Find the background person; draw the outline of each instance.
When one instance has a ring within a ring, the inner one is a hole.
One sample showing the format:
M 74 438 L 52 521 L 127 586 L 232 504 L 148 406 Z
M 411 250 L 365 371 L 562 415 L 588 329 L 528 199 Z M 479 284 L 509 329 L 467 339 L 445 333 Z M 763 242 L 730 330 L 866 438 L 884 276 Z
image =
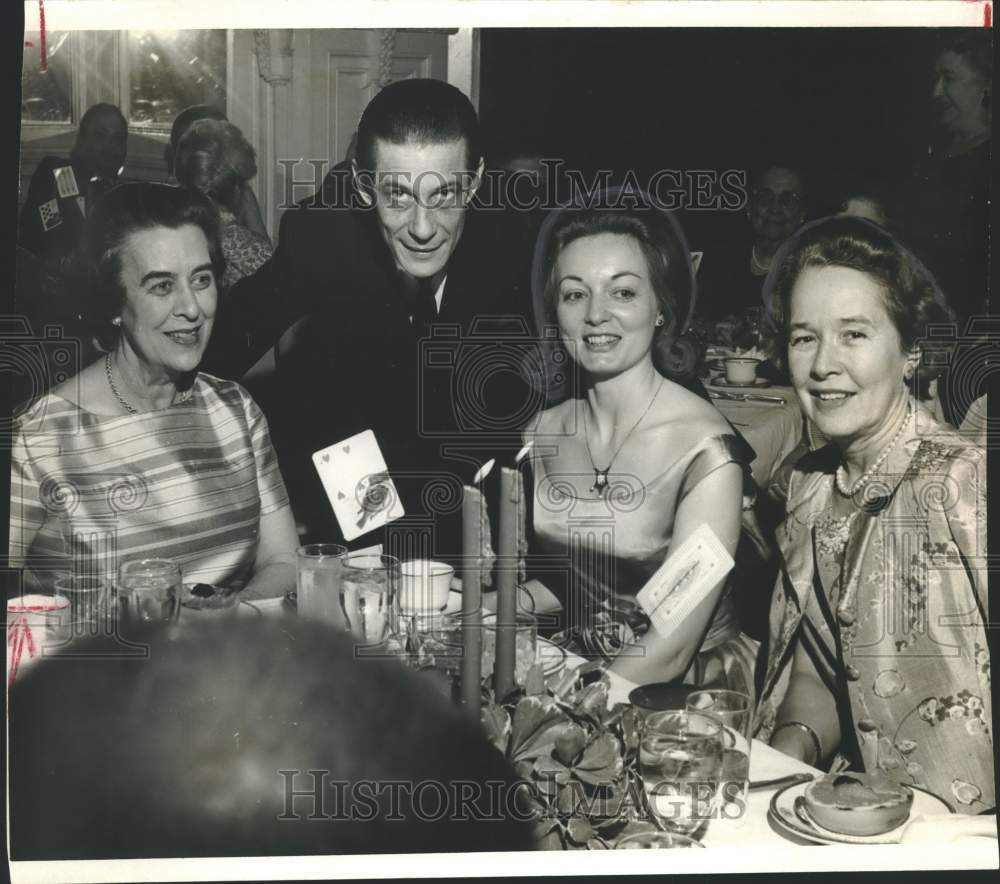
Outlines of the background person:
M 174 172 L 181 185 L 197 190 L 209 197 L 220 211 L 222 225 L 221 244 L 226 263 L 225 273 L 221 281 L 223 292 L 227 292 L 238 280 L 255 272 L 272 256 L 270 240 L 236 220 L 245 205 L 249 182 L 257 173 L 255 153 L 237 126 L 222 120 L 200 119 L 188 126 L 179 140 L 174 157 Z
M 27 569 L 30 578 L 47 587 L 68 566 L 112 579 L 120 562 L 130 557 L 167 557 L 179 562 L 186 580 L 243 589 L 254 595 L 279 595 L 294 586 L 296 537 L 288 501 L 263 414 L 241 386 L 197 371 L 217 314 L 217 278 L 224 266 L 218 239 L 218 215 L 209 200 L 199 194 L 166 185 L 135 183 L 115 188 L 94 207 L 88 225 L 87 249 L 96 295 L 113 335 L 109 352 L 26 409 L 17 420 L 12 455 L 10 567 Z M 101 526 L 114 525 L 115 543 L 108 546 Z
M 786 349 L 791 377 L 804 413 L 832 443 L 801 458 L 788 481 L 786 519 L 778 534 L 784 568 L 773 598 L 767 663 L 763 673 L 761 719 L 773 747 L 813 765 L 825 766 L 838 754 L 856 770 L 882 771 L 897 781 L 930 789 L 967 814 L 994 806 L 989 653 L 985 627 L 987 620 L 985 451 L 933 418 L 910 392 L 927 324 L 950 318 L 931 276 L 918 260 L 884 230 L 861 219 L 838 216 L 807 227 L 784 251 L 774 277 L 771 306 Z M 787 691 L 777 688 L 788 665 Z
M 743 317 L 747 310 L 761 307 L 763 284 L 777 249 L 805 220 L 805 187 L 802 173 L 797 169 L 782 165 L 769 165 L 751 175 L 747 209 L 749 241 L 723 243 L 706 249 L 699 271 L 699 316 L 710 319 L 720 319 L 728 316 Z
M 221 121 L 227 120 L 224 110 L 209 105 L 201 104 L 187 107 L 179 113 L 172 124 L 169 142 L 165 148 L 164 158 L 169 180 L 177 181 L 175 165 L 177 149 L 181 138 L 190 126 L 198 120 L 207 119 Z M 257 235 L 266 238 L 270 243 L 270 237 L 263 220 L 255 193 L 251 187 L 247 186 L 242 189 L 242 202 L 239 211 L 235 213 L 237 221 Z

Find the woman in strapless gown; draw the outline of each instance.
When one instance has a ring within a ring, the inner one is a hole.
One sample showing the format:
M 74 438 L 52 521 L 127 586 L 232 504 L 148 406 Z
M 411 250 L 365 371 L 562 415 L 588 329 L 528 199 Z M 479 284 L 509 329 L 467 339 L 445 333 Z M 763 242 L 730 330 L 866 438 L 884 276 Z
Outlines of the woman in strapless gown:
M 654 363 L 654 352 L 664 352 L 685 324 L 693 302 L 694 279 L 683 234 L 672 217 L 651 207 L 625 209 L 566 209 L 543 232 L 546 313 L 559 325 L 562 342 L 580 370 L 581 386 L 578 394 L 538 415 L 524 435 L 531 442 L 533 557 L 540 579 L 563 601 L 563 614 L 557 628 L 566 644 L 583 655 L 613 658 L 610 669 L 637 683 L 672 681 L 732 688 L 752 695 L 756 642 L 741 633 L 729 583 L 721 580 L 675 630 L 660 634 L 636 602 L 636 594 L 676 548 L 704 523 L 732 556 L 739 538 L 742 506 L 752 452 L 710 403 L 663 376 Z

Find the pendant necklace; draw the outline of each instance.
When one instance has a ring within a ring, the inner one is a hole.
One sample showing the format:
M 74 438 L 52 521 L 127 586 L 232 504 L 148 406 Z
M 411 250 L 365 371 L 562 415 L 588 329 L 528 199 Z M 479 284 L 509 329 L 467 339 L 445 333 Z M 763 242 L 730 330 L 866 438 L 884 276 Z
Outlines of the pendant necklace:
M 592 468 L 595 474 L 595 481 L 590 490 L 603 497 L 608 487 L 608 474 L 624 445 L 635 431 L 650 411 L 663 385 L 664 380 L 662 377 L 649 403 L 638 419 L 633 425 L 614 452 L 607 466 L 603 469 L 596 467 L 589 440 L 589 430 L 587 418 L 587 409 L 585 408 L 583 417 L 584 425 L 585 443 Z

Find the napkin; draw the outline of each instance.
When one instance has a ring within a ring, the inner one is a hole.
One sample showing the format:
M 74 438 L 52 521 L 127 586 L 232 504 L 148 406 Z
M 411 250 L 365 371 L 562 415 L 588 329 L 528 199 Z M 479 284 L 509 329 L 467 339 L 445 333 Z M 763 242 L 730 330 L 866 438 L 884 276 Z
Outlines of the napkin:
M 927 814 L 914 816 L 906 823 L 900 836 L 900 844 L 926 843 L 959 843 L 972 839 L 989 838 L 997 840 L 997 816 L 973 816 L 961 814 Z

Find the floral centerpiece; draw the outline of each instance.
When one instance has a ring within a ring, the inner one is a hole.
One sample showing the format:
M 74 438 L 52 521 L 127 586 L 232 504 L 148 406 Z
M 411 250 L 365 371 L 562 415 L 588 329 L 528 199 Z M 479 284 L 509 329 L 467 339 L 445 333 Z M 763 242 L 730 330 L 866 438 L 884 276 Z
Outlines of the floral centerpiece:
M 608 705 L 610 681 L 602 662 L 594 661 L 545 679 L 537 663 L 529 672 L 525 685 L 499 701 L 485 688 L 481 720 L 488 738 L 511 764 L 522 781 L 522 797 L 533 818 L 539 846 L 548 849 L 609 849 L 623 835 L 657 830 L 649 821 L 637 765 L 639 735 L 635 710 L 627 704 Z

